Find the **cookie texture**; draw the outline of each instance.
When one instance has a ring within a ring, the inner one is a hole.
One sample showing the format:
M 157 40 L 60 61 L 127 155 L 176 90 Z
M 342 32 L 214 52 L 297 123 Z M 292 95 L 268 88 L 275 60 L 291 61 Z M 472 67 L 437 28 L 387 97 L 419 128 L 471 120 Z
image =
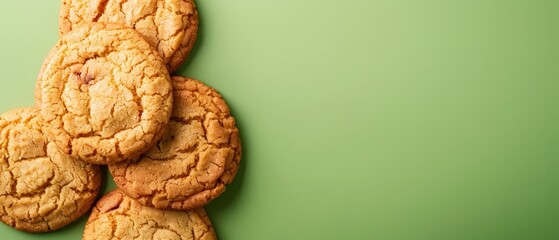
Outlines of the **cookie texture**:
M 76 160 L 58 150 L 54 143 L 48 142 L 41 129 L 41 122 L 38 108 L 24 108 L 10 111 L 0 116 L 0 216 L 2 221 L 10 226 L 19 230 L 31 232 L 45 232 L 58 229 L 77 219 L 89 210 L 93 204 L 99 190 L 101 182 L 101 171 L 99 167 Z
M 38 89 L 40 93 L 38 99 L 44 123 L 43 131 L 65 153 L 89 163 L 104 164 L 132 159 L 149 149 L 161 136 L 169 120 L 172 109 L 172 87 L 169 74 L 160 56 L 135 30 L 116 24 L 93 23 L 68 33 L 62 37 L 46 59 L 41 73 L 38 79 Z
M 220 195 L 234 178 L 241 159 L 241 148 L 238 129 L 227 105 L 221 96 L 213 89 L 196 80 L 182 77 L 172 77 L 175 103 L 171 119 L 166 133 L 154 147 L 134 161 L 110 164 L 109 169 L 113 176 L 116 184 L 126 194 L 144 204 L 158 208 L 168 208 L 180 210 L 199 208 Z
M 167 64 L 170 71 L 173 71 L 180 66 L 191 50 L 196 40 L 198 28 L 198 14 L 193 0 L 95 0 L 91 1 L 85 0 L 63 0 L 61 5 L 59 21 L 59 29 L 61 35 L 65 34 L 76 28 L 92 22 L 111 22 L 124 24 L 128 27 L 133 28 L 139 32 L 153 46 L 155 46 Z
M 210 240 L 217 239 L 211 223 L 204 209 L 199 209 L 187 211 L 163 210 L 145 206 L 130 198 L 118 190 L 109 193 L 100 199 L 94 208 L 86 224 L 82 239 L 86 240 L 133 239 L 155 239 L 178 240 Z

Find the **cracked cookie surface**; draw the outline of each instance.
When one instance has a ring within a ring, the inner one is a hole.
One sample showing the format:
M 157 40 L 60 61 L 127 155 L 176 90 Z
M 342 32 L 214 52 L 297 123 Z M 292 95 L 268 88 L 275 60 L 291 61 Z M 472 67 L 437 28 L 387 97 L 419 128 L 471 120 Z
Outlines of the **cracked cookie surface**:
M 113 164 L 109 164 L 109 168 L 118 187 L 129 196 L 144 204 L 158 208 L 183 210 L 201 207 L 220 195 L 232 181 L 237 171 L 241 157 L 241 147 L 238 130 L 235 125 L 235 120 L 230 114 L 229 108 L 221 96 L 213 89 L 198 81 L 182 77 L 172 77 L 175 103 L 168 129 L 166 133 L 154 147 L 144 154 L 138 160 Z
M 217 239 L 209 218 L 203 208 L 188 211 L 162 210 L 142 205 L 136 201 L 128 197 L 119 190 L 115 190 L 101 198 L 93 209 L 91 214 L 86 224 L 82 239 L 86 240 L 93 239 L 97 240 L 122 239 L 157 239 L 180 240 L 210 240 Z
M 48 142 L 41 129 L 41 122 L 38 108 L 23 108 L 10 111 L 0 116 L 0 217 L 3 222 L 19 230 L 31 232 L 45 232 L 58 229 L 77 219 L 89 210 L 93 204 L 99 190 L 101 182 L 101 172 L 100 167 L 82 162 L 60 152 L 54 144 Z
M 92 22 L 111 22 L 124 24 L 138 31 L 152 46 L 156 47 L 166 63 L 170 71 L 173 71 L 179 67 L 187 56 L 192 48 L 197 37 L 198 25 L 198 14 L 193 0 L 96 0 L 92 1 L 80 0 L 63 0 L 61 6 L 59 18 L 59 30 L 62 35 L 76 28 Z
M 62 37 L 46 59 L 41 73 L 38 79 L 39 103 L 44 124 L 43 131 L 64 152 L 89 163 L 104 164 L 132 159 L 149 149 L 161 136 L 169 120 L 172 108 L 172 88 L 168 72 L 158 53 L 134 30 L 118 24 L 93 23 L 68 33 Z

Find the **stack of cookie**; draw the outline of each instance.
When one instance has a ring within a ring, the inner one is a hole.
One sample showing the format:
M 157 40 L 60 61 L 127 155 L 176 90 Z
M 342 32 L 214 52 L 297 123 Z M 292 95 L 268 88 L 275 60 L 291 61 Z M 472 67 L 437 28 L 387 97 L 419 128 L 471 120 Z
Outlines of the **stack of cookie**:
M 49 54 L 40 71 L 36 89 L 36 106 L 9 111 L 0 117 L 0 215 L 3 222 L 17 229 L 32 232 L 44 232 L 56 230 L 79 218 L 93 206 L 103 177 L 100 165 L 107 165 L 118 188 L 100 199 L 94 207 L 85 228 L 83 239 L 215 239 L 215 233 L 203 207 L 222 193 L 235 176 L 241 157 L 239 134 L 226 103 L 216 91 L 199 81 L 169 74 L 180 66 L 190 51 L 196 39 L 198 24 L 198 16 L 193 0 L 163 0 L 141 1 L 111 0 L 102 1 L 62 0 L 59 23 L 61 38 Z

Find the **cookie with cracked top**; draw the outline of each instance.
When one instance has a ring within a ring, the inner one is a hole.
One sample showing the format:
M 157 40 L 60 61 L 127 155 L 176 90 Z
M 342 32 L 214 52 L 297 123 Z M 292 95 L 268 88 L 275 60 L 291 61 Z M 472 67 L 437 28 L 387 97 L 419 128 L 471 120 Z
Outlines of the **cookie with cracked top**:
M 171 72 L 177 69 L 188 55 L 194 44 L 197 36 L 198 26 L 198 15 L 195 4 L 193 0 L 98 0 L 94 1 L 82 0 L 63 0 L 61 6 L 59 18 L 59 30 L 61 35 L 65 34 L 74 29 L 92 22 L 112 22 L 124 24 L 128 27 L 134 28 L 151 44 L 159 51 Z
M 101 172 L 100 167 L 76 160 L 58 150 L 54 143 L 49 142 L 43 134 L 41 128 L 41 120 L 38 108 L 32 107 L 12 110 L 0 116 L 0 217 L 1 221 L 16 229 L 29 232 L 46 232 L 58 229 L 72 222 L 87 212 L 93 204 L 99 190 L 101 182 Z
M 216 236 L 210 220 L 203 208 L 187 211 L 163 210 L 145 206 L 128 197 L 119 190 L 115 190 L 102 197 L 97 203 L 92 212 L 85 226 L 82 240 L 135 239 L 204 240 L 215 240 Z
M 219 93 L 201 82 L 188 78 L 176 76 L 172 78 L 175 102 L 168 130 L 156 145 L 137 160 L 119 163 L 109 164 L 109 169 L 113 176 L 116 184 L 126 194 L 144 204 L 158 208 L 183 210 L 197 208 L 203 206 L 220 195 L 233 180 L 236 174 L 241 158 L 241 147 L 238 129 L 227 105 Z
M 118 24 L 93 23 L 72 31 L 62 37 L 46 59 L 38 79 L 39 103 L 43 120 L 43 132 L 65 153 L 89 163 L 104 164 L 134 159 L 154 145 L 162 135 L 171 115 L 172 107 L 172 88 L 170 77 L 163 61 L 155 49 L 143 39 L 137 31 Z

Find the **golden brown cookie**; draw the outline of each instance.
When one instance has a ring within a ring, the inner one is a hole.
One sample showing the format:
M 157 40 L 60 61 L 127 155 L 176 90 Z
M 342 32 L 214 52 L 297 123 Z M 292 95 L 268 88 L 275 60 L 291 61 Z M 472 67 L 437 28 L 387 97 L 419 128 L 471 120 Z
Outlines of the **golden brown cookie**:
M 24 108 L 10 111 L 0 116 L 0 217 L 3 222 L 19 230 L 31 232 L 45 232 L 58 229 L 75 220 L 88 211 L 93 204 L 99 190 L 101 182 L 101 171 L 99 167 L 76 160 L 58 150 L 54 143 L 48 142 L 41 129 L 41 122 L 38 108 Z
M 197 208 L 203 206 L 223 192 L 227 184 L 231 183 L 236 173 L 241 157 L 241 148 L 238 129 L 227 105 L 221 96 L 213 89 L 198 81 L 182 77 L 172 77 L 175 103 L 171 119 L 166 133 L 156 145 L 138 160 L 127 162 L 110 164 L 109 168 L 118 187 L 129 196 L 144 204 L 160 208 L 169 208 L 181 210 Z
M 121 25 L 98 23 L 93 23 L 64 35 L 46 59 L 43 70 L 38 79 L 40 92 L 39 103 L 44 123 L 44 133 L 65 153 L 90 163 L 99 164 L 129 160 L 137 157 L 155 144 L 162 134 L 169 120 L 172 109 L 172 88 L 167 70 L 158 53 L 134 30 Z
M 86 240 L 93 239 L 97 240 L 122 239 L 155 239 L 178 240 L 211 240 L 216 238 L 210 219 L 203 208 L 188 211 L 162 210 L 145 206 L 128 197 L 119 190 L 115 190 L 107 194 L 98 201 L 91 214 L 89 219 L 86 224 L 82 239 Z
M 197 37 L 198 25 L 198 14 L 193 0 L 97 0 L 93 1 L 81 0 L 63 0 L 61 7 L 59 21 L 59 28 L 61 35 L 65 34 L 76 28 L 92 22 L 112 22 L 124 24 L 136 30 L 151 44 L 156 47 L 172 72 L 180 66 L 191 50 Z

